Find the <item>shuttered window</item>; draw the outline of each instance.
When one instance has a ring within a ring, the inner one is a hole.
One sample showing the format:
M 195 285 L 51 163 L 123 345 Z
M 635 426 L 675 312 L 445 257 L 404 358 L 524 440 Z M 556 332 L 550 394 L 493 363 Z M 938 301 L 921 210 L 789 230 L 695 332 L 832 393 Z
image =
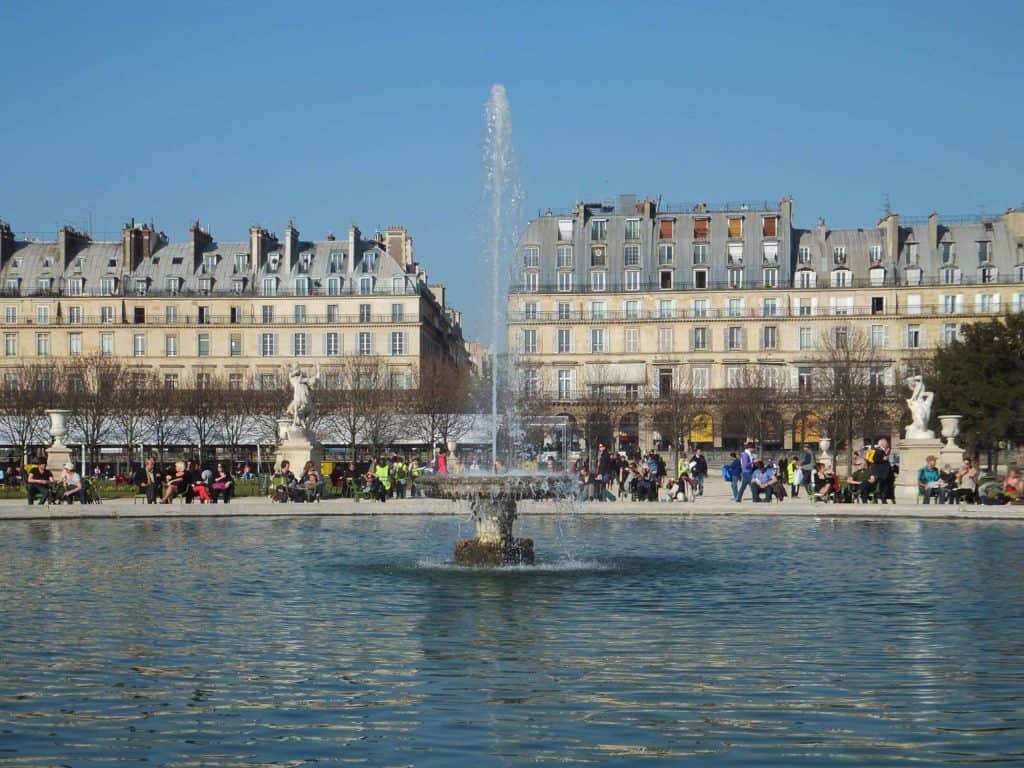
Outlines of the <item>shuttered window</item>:
M 710 220 L 706 218 L 699 218 L 694 220 L 694 240 L 708 240 L 709 236 L 709 228 Z
M 777 237 L 778 227 L 778 216 L 765 216 L 763 219 L 763 237 L 768 238 L 772 238 Z
M 738 239 L 742 237 L 742 218 L 737 217 L 728 219 L 728 237 L 731 239 Z
M 674 231 L 675 219 L 661 219 L 659 222 L 659 239 L 674 239 Z

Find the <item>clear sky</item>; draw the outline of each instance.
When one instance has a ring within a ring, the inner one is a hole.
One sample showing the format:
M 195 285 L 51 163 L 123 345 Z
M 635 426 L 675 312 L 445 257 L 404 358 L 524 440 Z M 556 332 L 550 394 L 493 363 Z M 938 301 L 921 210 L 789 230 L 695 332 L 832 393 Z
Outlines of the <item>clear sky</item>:
M 774 200 L 793 194 L 798 226 L 812 226 L 820 214 L 833 226 L 871 226 L 888 200 L 900 214 L 999 212 L 1024 203 L 1024 3 L 1019 0 L 960 2 L 567 2 L 366 3 L 322 2 L 11 2 L 0 4 L 0 82 L 2 89 L 0 215 L 20 233 L 52 238 L 61 223 L 91 228 L 97 239 L 113 239 L 126 220 L 153 220 L 175 240 L 184 240 L 190 221 L 199 218 L 219 240 L 244 240 L 250 223 L 281 232 L 290 217 L 307 239 L 345 233 L 352 222 L 368 233 L 390 224 L 406 224 L 432 280 L 448 284 L 450 302 L 465 312 L 466 336 L 489 338 L 488 267 L 480 253 L 484 235 L 481 160 L 483 105 L 493 82 L 505 83 L 512 105 L 513 134 L 526 196 L 523 216 L 626 193 L 678 201 Z

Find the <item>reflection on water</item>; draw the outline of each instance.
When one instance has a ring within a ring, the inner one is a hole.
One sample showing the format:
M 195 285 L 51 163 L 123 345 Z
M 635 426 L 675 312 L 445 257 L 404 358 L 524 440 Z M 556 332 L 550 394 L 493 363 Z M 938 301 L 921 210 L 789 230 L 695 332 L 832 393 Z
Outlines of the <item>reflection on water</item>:
M 1018 525 L 967 522 L 602 518 L 522 518 L 518 531 L 537 540 L 540 567 L 490 571 L 447 566 L 460 520 L 431 518 L 145 520 L 5 523 L 0 533 L 0 765 L 247 765 L 356 762 L 368 765 L 595 764 L 674 764 L 696 759 L 715 764 L 856 765 L 1024 762 L 1024 533 Z

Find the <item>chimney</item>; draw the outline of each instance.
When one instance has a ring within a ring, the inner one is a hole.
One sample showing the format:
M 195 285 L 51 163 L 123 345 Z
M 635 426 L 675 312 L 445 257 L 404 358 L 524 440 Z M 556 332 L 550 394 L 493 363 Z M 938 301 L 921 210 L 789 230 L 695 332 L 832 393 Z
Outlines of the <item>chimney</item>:
M 938 242 L 938 226 L 939 216 L 937 212 L 933 211 L 928 218 L 928 239 L 930 247 L 933 252 L 937 250 Z
M 385 237 L 385 247 L 388 253 L 405 269 L 412 262 L 411 243 L 411 239 L 403 226 L 388 226 Z
M 349 274 L 354 274 L 357 255 L 357 250 L 359 247 L 361 236 L 360 230 L 356 225 L 352 224 L 349 229 L 348 244 L 348 265 L 347 270 Z
M 213 243 L 213 239 L 210 233 L 202 229 L 200 222 L 197 219 L 190 228 L 190 234 L 193 256 L 193 271 L 198 271 L 203 262 L 203 256 L 206 249 Z
M 653 220 L 657 213 L 657 205 L 654 200 L 644 199 L 637 204 L 637 210 L 644 219 Z
M 0 222 L 0 268 L 6 266 L 8 260 L 13 253 L 15 242 L 14 232 L 8 223 L 4 222 Z
M 782 221 L 783 228 L 790 229 L 792 228 L 793 215 L 793 199 L 790 195 L 780 200 L 779 205 Z
M 826 239 L 828 231 L 825 218 L 823 217 L 818 217 L 817 232 L 822 241 Z
M 250 271 L 256 270 L 261 268 L 266 259 L 268 251 L 268 245 L 275 242 L 276 238 L 273 234 L 269 233 L 267 229 L 254 225 L 250 227 L 249 233 L 250 237 L 249 248 L 250 259 L 249 266 Z
M 900 253 L 899 222 L 899 218 L 898 214 L 890 212 L 879 222 L 879 228 L 882 232 L 885 251 L 892 263 L 898 262 Z
M 133 219 L 132 224 L 126 224 L 122 229 L 123 262 L 129 272 L 137 271 L 143 261 L 152 255 L 154 234 L 153 230 L 147 225 L 136 225 Z
M 294 267 L 298 256 L 300 234 L 291 219 L 285 229 L 284 258 L 287 271 L 291 271 Z
M 77 252 L 87 245 L 90 241 L 89 235 L 85 233 L 81 233 L 70 226 L 65 226 L 59 231 L 58 242 L 58 251 L 60 255 L 62 266 L 65 270 L 69 267 Z

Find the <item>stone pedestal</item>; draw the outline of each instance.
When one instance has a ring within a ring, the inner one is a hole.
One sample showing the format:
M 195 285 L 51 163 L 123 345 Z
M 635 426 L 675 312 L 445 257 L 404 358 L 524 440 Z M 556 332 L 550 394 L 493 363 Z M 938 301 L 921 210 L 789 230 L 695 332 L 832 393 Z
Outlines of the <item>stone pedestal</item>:
M 312 461 L 318 470 L 323 458 L 323 446 L 303 427 L 293 425 L 290 418 L 280 418 L 278 422 L 278 444 L 276 452 L 276 460 L 278 467 L 283 460 L 288 460 L 294 473 L 300 473 L 307 461 Z
M 512 534 L 512 528 L 516 515 L 516 502 L 514 498 L 500 497 L 496 498 L 478 498 L 472 501 L 471 506 L 476 528 L 476 538 L 470 540 L 460 539 L 456 541 L 455 554 L 455 563 L 460 565 L 483 566 L 530 564 L 534 563 L 533 539 L 515 539 Z
M 64 464 L 73 461 L 70 449 L 63 444 L 63 438 L 67 433 L 66 420 L 70 411 L 62 409 L 50 409 L 45 412 L 50 420 L 50 432 L 53 444 L 47 449 L 47 464 L 51 471 L 60 470 Z
M 899 460 L 900 472 L 897 478 L 896 483 L 898 492 L 902 487 L 903 493 L 899 495 L 903 500 L 907 500 L 911 494 L 915 499 L 917 492 L 917 472 L 926 465 L 926 456 L 933 455 L 939 460 L 943 445 L 940 439 L 904 439 L 899 446 Z M 939 464 L 941 468 L 941 459 Z

